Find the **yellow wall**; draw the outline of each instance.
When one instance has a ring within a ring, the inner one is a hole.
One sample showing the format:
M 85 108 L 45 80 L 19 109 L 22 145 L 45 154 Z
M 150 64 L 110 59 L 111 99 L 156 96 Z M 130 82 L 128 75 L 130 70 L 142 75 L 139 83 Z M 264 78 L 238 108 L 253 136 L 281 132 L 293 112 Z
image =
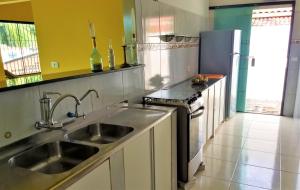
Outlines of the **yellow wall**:
M 2 61 L 1 54 L 0 55 L 0 82 L 6 79 L 5 75 Z
M 31 4 L 30 2 L 23 2 L 19 3 L 5 4 L 0 4 L 0 20 L 18 21 L 22 21 L 33 22 L 33 18 Z
M 103 57 L 104 67 L 108 67 L 108 58 L 107 51 L 109 39 L 112 39 L 113 45 L 115 51 L 116 61 L 119 66 L 123 61 L 122 47 L 122 37 L 124 34 L 123 23 L 122 0 L 38 0 L 32 0 L 32 6 L 37 33 L 38 43 L 41 63 L 42 73 L 45 74 L 70 71 L 75 70 L 90 69 L 89 58 L 92 48 L 91 40 L 89 35 L 88 24 L 89 19 L 95 24 L 98 48 Z M 55 69 L 51 68 L 50 63 L 52 61 L 58 61 L 60 64 L 60 69 Z

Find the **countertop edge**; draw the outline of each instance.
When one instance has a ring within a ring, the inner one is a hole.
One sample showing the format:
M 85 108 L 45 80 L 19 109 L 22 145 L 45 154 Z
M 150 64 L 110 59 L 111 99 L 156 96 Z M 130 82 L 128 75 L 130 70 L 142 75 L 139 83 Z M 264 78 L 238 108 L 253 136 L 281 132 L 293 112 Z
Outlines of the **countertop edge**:
M 89 77 L 101 75 L 112 73 L 125 71 L 128 70 L 132 70 L 138 68 L 144 67 L 146 65 L 142 64 L 138 64 L 140 65 L 133 66 L 126 68 L 122 68 L 114 70 L 111 70 L 99 72 L 90 73 L 74 75 L 75 76 L 70 76 L 58 78 L 41 81 L 32 83 L 30 83 L 19 85 L 7 87 L 4 87 L 0 88 L 0 93 L 16 90 L 21 89 L 28 88 L 36 86 L 58 82 L 70 80 L 76 79 Z

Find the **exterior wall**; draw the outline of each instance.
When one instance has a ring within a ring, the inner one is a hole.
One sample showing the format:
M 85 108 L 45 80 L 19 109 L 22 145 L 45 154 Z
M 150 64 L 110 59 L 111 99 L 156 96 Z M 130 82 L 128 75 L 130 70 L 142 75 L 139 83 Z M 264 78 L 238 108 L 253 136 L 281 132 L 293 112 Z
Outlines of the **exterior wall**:
M 209 6 L 219 6 L 232 5 L 243 4 L 260 3 L 276 2 L 280 2 L 289 1 L 291 0 L 210 0 L 209 2 Z

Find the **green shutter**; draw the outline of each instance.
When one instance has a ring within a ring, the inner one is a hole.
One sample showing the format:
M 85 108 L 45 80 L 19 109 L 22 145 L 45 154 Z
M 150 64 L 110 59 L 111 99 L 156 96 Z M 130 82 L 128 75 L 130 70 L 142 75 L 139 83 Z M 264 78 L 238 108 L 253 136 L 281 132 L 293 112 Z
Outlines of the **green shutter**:
M 250 42 L 251 30 L 252 16 L 252 12 L 254 7 L 245 7 L 241 8 L 232 8 L 216 9 L 214 15 L 214 30 L 229 29 L 238 29 L 242 30 L 242 38 L 240 64 L 239 68 L 238 87 L 237 107 L 237 111 L 241 112 L 245 112 L 246 96 L 247 77 L 248 73 L 248 61 Z

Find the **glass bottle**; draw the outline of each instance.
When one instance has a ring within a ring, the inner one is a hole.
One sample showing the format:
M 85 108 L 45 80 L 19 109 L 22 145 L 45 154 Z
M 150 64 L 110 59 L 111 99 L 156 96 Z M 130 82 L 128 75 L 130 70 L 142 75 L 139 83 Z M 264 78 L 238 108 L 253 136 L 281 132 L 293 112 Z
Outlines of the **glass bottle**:
M 91 70 L 94 72 L 98 72 L 103 71 L 103 62 L 102 57 L 100 53 L 97 48 L 96 43 L 96 37 L 92 37 L 93 45 L 92 54 L 90 56 L 90 62 Z
M 114 51 L 112 47 L 112 42 L 113 41 L 109 40 L 108 56 L 109 63 L 109 67 L 111 70 L 115 69 L 115 58 Z

